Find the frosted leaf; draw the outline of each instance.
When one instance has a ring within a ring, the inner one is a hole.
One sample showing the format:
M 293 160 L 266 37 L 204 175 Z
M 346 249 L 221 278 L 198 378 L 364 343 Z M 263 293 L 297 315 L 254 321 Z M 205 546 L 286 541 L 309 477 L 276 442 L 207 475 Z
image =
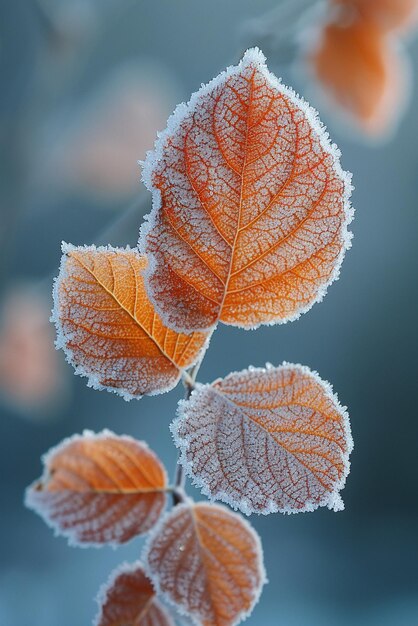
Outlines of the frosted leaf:
M 162 318 L 169 327 L 179 330 L 207 329 L 218 321 L 247 328 L 269 323 L 282 323 L 296 318 L 323 297 L 327 287 L 337 276 L 345 252 L 351 240 L 346 227 L 353 217 L 348 201 L 351 191 L 350 176 L 341 169 L 338 150 L 330 141 L 314 110 L 268 71 L 263 53 L 254 49 L 247 51 L 239 65 L 228 69 L 193 95 L 188 104 L 179 106 L 169 120 L 167 130 L 158 137 L 154 152 L 148 153 L 143 170 L 143 181 L 153 193 L 153 210 L 141 230 L 140 246 L 150 260 L 145 276 L 148 292 Z
M 252 527 L 239 516 L 220 506 L 206 503 L 187 503 L 176 506 L 160 523 L 153 532 L 146 550 L 146 558 L 150 575 L 158 591 L 172 603 L 182 613 L 191 618 L 196 625 L 211 626 L 233 626 L 250 614 L 259 597 L 265 578 L 260 540 Z
M 118 436 L 107 429 L 98 434 L 87 431 L 64 441 L 45 455 L 44 460 L 45 471 L 42 478 L 29 487 L 26 493 L 26 505 L 35 511 L 61 535 L 67 536 L 71 544 L 121 544 L 140 534 L 147 532 L 156 522 L 164 508 L 167 479 L 164 467 L 158 458 L 144 443 L 126 436 Z
M 369 136 L 382 136 L 392 129 L 404 107 L 409 91 L 409 74 L 407 61 L 399 46 L 381 30 L 369 20 L 355 19 L 348 23 L 337 21 L 331 21 L 320 27 L 309 55 L 309 63 L 316 80 L 316 84 L 337 111 L 350 120 Z
M 108 582 L 101 590 L 98 598 L 99 612 L 94 621 L 94 626 L 174 626 L 174 622 L 166 610 L 156 598 L 154 587 L 145 573 L 141 562 L 131 564 L 124 564 L 113 572 Z
M 87 246 L 77 248 L 63 243 L 63 256 L 59 275 L 54 288 L 54 310 L 53 314 L 58 336 L 56 345 L 63 348 L 69 361 L 75 368 L 76 373 L 88 377 L 88 385 L 98 389 L 106 389 L 120 394 L 126 399 L 159 393 L 172 389 L 179 381 L 182 371 L 195 363 L 206 346 L 208 336 L 202 333 L 179 334 L 164 326 L 147 296 L 143 282 L 143 272 L 147 264 L 146 257 L 134 250 Z
M 352 449 L 352 441 L 348 416 L 344 408 L 340 406 L 328 383 L 321 380 L 317 374 L 299 365 L 284 364 L 280 367 L 264 369 L 258 368 L 230 374 L 224 379 L 219 379 L 210 385 L 198 385 L 188 401 L 179 402 L 178 417 L 172 426 L 175 442 L 181 451 L 181 462 L 188 474 L 208 497 L 224 501 L 247 514 L 255 512 L 265 514 L 278 511 L 288 513 L 311 511 L 324 504 L 335 511 L 343 507 L 339 492 L 343 487 L 349 471 L 349 455 Z

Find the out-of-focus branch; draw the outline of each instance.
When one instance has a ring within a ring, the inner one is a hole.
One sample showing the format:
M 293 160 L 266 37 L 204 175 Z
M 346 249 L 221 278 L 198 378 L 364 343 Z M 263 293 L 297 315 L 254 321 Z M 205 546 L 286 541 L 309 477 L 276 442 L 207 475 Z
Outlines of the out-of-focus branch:
M 239 41 L 243 50 L 254 45 L 261 47 L 265 53 L 275 56 L 275 60 L 281 65 L 286 65 L 293 61 L 296 56 L 299 45 L 298 38 L 301 28 L 311 20 L 313 13 L 324 10 L 325 4 L 324 0 L 283 0 L 275 8 L 260 16 L 244 22 L 239 29 Z
M 114 246 L 124 246 L 128 245 L 135 246 L 138 240 L 140 226 L 144 215 L 150 211 L 151 205 L 151 195 L 144 191 L 139 194 L 132 202 L 118 217 L 99 234 L 94 243 L 97 245 L 105 245 L 110 244 Z
M 151 198 L 149 194 L 144 191 L 138 195 L 132 203 L 122 210 L 120 215 L 101 231 L 94 240 L 86 243 L 87 244 L 93 243 L 100 246 L 109 244 L 116 247 L 124 247 L 128 245 L 133 247 L 137 244 L 139 233 L 139 229 L 144 215 L 150 210 L 151 204 Z M 41 279 L 38 284 L 39 291 L 45 294 L 51 291 L 52 287 L 53 277 L 57 274 L 58 268 L 55 268 L 52 273 Z

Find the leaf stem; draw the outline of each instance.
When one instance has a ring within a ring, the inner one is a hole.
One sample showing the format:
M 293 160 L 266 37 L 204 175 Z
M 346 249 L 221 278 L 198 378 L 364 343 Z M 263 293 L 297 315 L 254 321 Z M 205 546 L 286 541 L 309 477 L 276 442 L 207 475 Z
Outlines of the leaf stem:
M 184 371 L 182 374 L 182 379 L 183 385 L 185 389 L 185 399 L 189 399 L 188 398 L 195 387 L 195 381 L 188 371 Z M 188 396 L 187 395 L 188 390 L 190 390 L 190 392 Z
M 174 483 L 174 487 L 172 492 L 173 506 L 175 506 L 185 501 L 186 497 L 185 485 L 186 479 L 184 468 L 180 462 L 180 452 L 177 459 Z M 184 399 L 188 401 L 195 387 L 196 377 L 203 359 L 200 359 L 193 367 L 188 370 L 183 372 L 182 379 L 183 385 L 185 390 Z

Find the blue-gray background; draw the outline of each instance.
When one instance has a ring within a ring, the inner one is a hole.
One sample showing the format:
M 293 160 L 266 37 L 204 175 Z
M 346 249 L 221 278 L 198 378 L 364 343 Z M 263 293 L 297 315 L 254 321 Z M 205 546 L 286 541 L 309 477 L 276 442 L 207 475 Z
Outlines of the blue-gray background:
M 352 227 L 355 236 L 338 281 L 330 289 L 324 301 L 295 323 L 248 332 L 221 326 L 214 337 L 198 378 L 204 382 L 250 365 L 291 361 L 307 364 L 332 383 L 342 403 L 349 407 L 355 445 L 351 471 L 343 496 L 347 510 L 338 514 L 325 510 L 305 515 L 256 517 L 251 520 L 263 538 L 269 582 L 248 624 L 264 626 L 386 626 L 412 626 L 418 623 L 418 460 L 417 377 L 418 93 L 414 83 L 409 107 L 394 138 L 384 145 L 371 147 L 339 132 L 327 115 L 321 115 L 343 152 L 343 166 L 354 173 L 356 217 Z M 242 23 L 274 7 L 278 0 L 125 0 L 76 3 L 86 10 L 91 34 L 84 32 L 79 57 L 68 71 L 68 57 L 64 55 L 49 22 L 58 1 L 0 0 L 0 90 L 1 290 L 21 279 L 50 280 L 59 263 L 61 239 L 77 244 L 89 243 L 124 210 L 125 199 L 111 210 L 103 210 L 99 202 L 79 193 L 48 194 L 48 185 L 41 192 L 31 180 L 31 170 L 42 166 L 32 143 L 30 151 L 24 138 L 60 109 L 69 112 L 121 62 L 146 59 L 158 62 L 179 86 L 176 98 L 183 99 L 234 60 L 245 46 Z M 0 626 L 71 626 L 89 624 L 95 612 L 94 595 L 117 563 L 140 556 L 140 539 L 120 549 L 71 549 L 63 538 L 56 538 L 40 519 L 22 506 L 24 488 L 41 473 L 40 455 L 64 437 L 87 428 L 97 431 L 105 427 L 146 440 L 173 469 L 176 455 L 168 429 L 181 388 L 167 395 L 127 403 L 112 394 L 89 390 L 82 379 L 73 377 L 70 401 L 48 419 L 33 418 L 10 406 L 0 406 Z M 281 71 L 285 82 L 295 82 L 288 67 L 271 53 L 267 61 L 273 70 Z M 407 43 L 414 75 L 418 64 L 418 41 Z M 126 243 L 136 243 L 136 226 L 125 233 Z

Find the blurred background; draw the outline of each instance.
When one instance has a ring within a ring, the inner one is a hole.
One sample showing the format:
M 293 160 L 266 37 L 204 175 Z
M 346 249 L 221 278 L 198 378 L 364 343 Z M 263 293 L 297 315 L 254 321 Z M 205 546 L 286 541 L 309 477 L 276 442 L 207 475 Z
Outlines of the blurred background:
M 91 243 L 136 244 L 141 216 L 150 210 L 150 197 L 142 187 L 137 159 L 142 159 L 174 106 L 238 58 L 249 45 L 260 45 L 272 70 L 320 109 L 321 117 L 341 149 L 343 167 L 353 172 L 355 217 L 353 245 L 343 265 L 340 280 L 331 287 L 325 300 L 295 323 L 247 332 L 220 326 L 198 376 L 203 383 L 248 366 L 287 361 L 305 363 L 332 383 L 342 403 L 349 408 L 355 445 L 350 476 L 342 494 L 347 509 L 337 514 L 326 510 L 294 516 L 251 517 L 263 539 L 269 583 L 247 624 L 265 626 L 412 626 L 418 623 L 418 418 L 416 406 L 417 377 L 418 235 L 418 95 L 417 90 L 418 44 L 412 30 L 395 38 L 411 85 L 390 83 L 388 89 L 403 89 L 390 131 L 370 138 L 365 127 L 345 121 L 322 99 L 305 51 L 314 37 L 311 27 L 324 18 L 322 10 L 307 0 L 228 0 L 0 0 L 0 412 L 0 626 L 70 626 L 90 624 L 96 610 L 94 596 L 115 565 L 139 558 L 142 543 L 140 538 L 117 550 L 69 548 L 63 538 L 55 538 L 41 519 L 23 507 L 24 489 L 41 474 L 41 455 L 63 438 L 86 428 L 97 431 L 105 427 L 146 440 L 174 472 L 176 454 L 168 428 L 182 390 L 127 403 L 113 394 L 87 389 L 84 379 L 74 377 L 62 354 L 53 350 L 54 330 L 48 321 L 53 277 L 58 271 L 61 240 L 77 244 Z M 340 68 L 349 94 L 354 71 Z

